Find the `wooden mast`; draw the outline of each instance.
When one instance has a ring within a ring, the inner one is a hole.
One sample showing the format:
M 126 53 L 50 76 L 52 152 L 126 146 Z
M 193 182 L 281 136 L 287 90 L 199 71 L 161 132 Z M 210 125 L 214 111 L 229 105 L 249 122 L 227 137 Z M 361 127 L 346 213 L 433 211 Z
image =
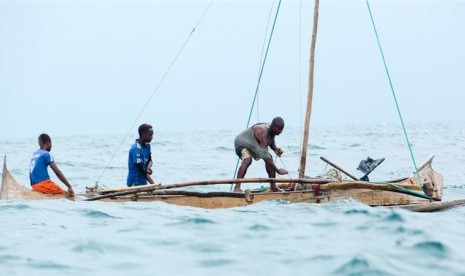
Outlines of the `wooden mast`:
M 309 132 L 310 120 L 312 108 L 313 91 L 314 85 L 314 63 L 316 39 L 317 34 L 318 20 L 319 0 L 315 0 L 314 14 L 313 29 L 312 40 L 310 50 L 309 74 L 308 91 L 306 110 L 304 127 L 304 132 L 302 144 L 301 160 L 300 164 L 299 173 L 299 178 L 303 178 L 305 174 L 306 161 L 307 151 L 309 136 Z

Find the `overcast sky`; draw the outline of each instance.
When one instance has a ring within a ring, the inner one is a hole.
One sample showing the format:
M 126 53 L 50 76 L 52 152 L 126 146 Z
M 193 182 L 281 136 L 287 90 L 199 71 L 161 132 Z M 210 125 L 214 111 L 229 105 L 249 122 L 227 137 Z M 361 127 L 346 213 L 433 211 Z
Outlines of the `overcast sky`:
M 126 133 L 146 103 L 173 59 L 210 2 L 206 1 L 10 1 L 0 0 L 0 138 L 34 137 L 43 132 L 58 135 L 82 135 Z M 257 81 L 260 60 L 272 1 L 214 1 L 166 78 L 136 123 L 151 123 L 160 131 L 182 130 L 239 129 L 245 128 Z M 465 1 L 370 1 L 373 13 L 404 119 L 408 123 L 448 121 L 464 121 Z M 312 127 L 355 124 L 400 123 L 379 52 L 365 1 L 321 1 L 316 55 L 314 105 Z M 300 127 L 307 89 L 309 48 L 313 15 L 313 1 L 295 1 L 283 0 L 262 81 L 258 105 L 251 122 L 269 121 L 275 116 L 283 116 L 287 126 Z

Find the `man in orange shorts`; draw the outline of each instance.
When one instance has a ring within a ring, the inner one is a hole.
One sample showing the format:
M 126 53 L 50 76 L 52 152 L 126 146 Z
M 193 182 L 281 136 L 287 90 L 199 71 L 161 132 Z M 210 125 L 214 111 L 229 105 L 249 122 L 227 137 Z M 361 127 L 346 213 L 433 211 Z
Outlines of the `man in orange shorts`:
M 74 197 L 74 192 L 71 185 L 63 174 L 59 169 L 54 161 L 53 157 L 50 153 L 52 146 L 52 144 L 50 136 L 46 134 L 41 134 L 38 138 L 40 149 L 36 151 L 33 155 L 31 159 L 30 170 L 30 179 L 32 190 L 46 194 L 64 194 L 70 197 Z M 55 173 L 58 178 L 68 187 L 68 191 L 66 192 L 51 180 L 47 169 L 49 165 Z

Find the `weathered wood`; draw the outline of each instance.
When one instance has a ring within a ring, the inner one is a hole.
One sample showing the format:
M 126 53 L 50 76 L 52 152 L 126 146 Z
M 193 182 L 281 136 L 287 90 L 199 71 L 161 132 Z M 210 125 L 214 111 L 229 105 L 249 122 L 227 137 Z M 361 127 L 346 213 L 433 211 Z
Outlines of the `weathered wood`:
M 205 208 L 227 208 L 241 206 L 245 206 L 265 200 L 281 200 L 298 203 L 322 203 L 349 199 L 353 199 L 371 206 L 402 206 L 415 204 L 412 211 L 431 211 L 458 206 L 463 206 L 458 202 L 452 204 L 438 205 L 434 208 L 430 207 L 422 209 L 419 204 L 429 203 L 428 199 L 418 197 L 393 191 L 391 187 L 384 186 L 385 184 L 377 184 L 366 182 L 330 182 L 320 184 L 321 194 L 316 194 L 312 189 L 299 191 L 277 192 L 243 193 L 217 192 L 204 193 L 193 191 L 172 191 L 164 189 L 109 197 L 100 200 L 108 202 L 125 202 L 129 201 L 152 202 L 158 201 L 178 205 Z M 19 199 L 24 200 L 47 199 L 55 199 L 55 197 L 35 192 L 17 183 L 4 164 L 0 199 Z M 426 165 L 421 167 L 420 175 L 423 180 L 434 182 L 434 193 L 438 198 L 442 193 L 443 177 L 431 168 L 431 159 Z M 420 190 L 416 182 L 418 178 L 414 175 L 395 184 L 407 189 Z M 92 195 L 85 194 L 76 196 L 75 200 L 82 200 Z M 290 182 L 286 179 L 275 179 L 279 182 Z M 315 180 L 304 179 L 305 182 L 315 182 Z M 245 181 L 257 181 L 253 179 L 245 179 Z M 261 179 L 268 183 L 270 179 Z M 206 184 L 211 181 L 201 181 Z
M 179 188 L 191 186 L 217 185 L 224 184 L 247 183 L 268 183 L 272 181 L 279 183 L 291 183 L 314 184 L 323 184 L 327 183 L 332 182 L 332 180 L 324 179 L 302 179 L 270 178 L 243 178 L 241 179 L 231 179 L 209 180 L 180 183 L 162 185 L 160 184 L 152 184 L 140 186 L 127 187 L 127 188 L 110 189 L 98 192 L 100 194 L 104 194 L 116 192 L 130 191 L 134 191 L 138 192 L 147 190 L 168 189 Z
M 326 180 L 319 180 L 317 181 L 309 179 L 293 179 L 292 181 L 296 183 L 301 183 L 320 184 L 320 188 L 322 191 L 329 190 L 339 190 L 360 189 L 384 191 L 388 191 L 398 193 L 408 194 L 412 196 L 420 196 L 406 192 L 388 184 L 375 184 L 361 181 L 357 182 L 334 182 Z M 92 201 L 115 197 L 148 192 L 154 195 L 158 195 L 157 191 L 183 187 L 205 185 L 211 185 L 211 181 L 204 181 L 200 182 L 194 182 L 164 185 L 149 185 L 124 191 L 101 194 L 84 200 L 88 201 Z M 397 184 L 401 187 L 406 189 L 419 191 L 420 189 L 417 185 L 407 184 Z M 275 179 L 281 182 L 285 182 L 287 179 Z M 163 191 L 158 194 L 168 194 Z M 271 179 L 257 179 L 260 180 L 265 180 L 269 181 Z M 224 184 L 224 180 L 220 183 L 215 184 Z M 229 194 L 241 194 L 239 193 L 226 193 Z
M 351 189 L 352 190 L 361 189 L 383 191 L 387 191 L 404 194 L 407 194 L 414 197 L 426 198 L 431 199 L 437 201 L 441 201 L 441 198 L 433 197 L 429 197 L 422 193 L 414 193 L 414 191 L 421 191 L 421 189 L 418 185 L 404 184 L 396 184 L 395 186 L 388 184 L 375 184 L 362 181 L 357 182 L 334 182 L 326 184 L 322 184 L 320 187 L 321 190 L 347 190 Z M 404 188 L 400 190 L 398 187 Z
M 371 206 L 377 206 L 400 205 L 426 203 L 428 200 L 404 194 L 395 193 L 390 191 L 385 191 L 361 189 L 351 189 L 347 190 L 332 190 L 324 191 L 322 195 L 316 196 L 313 191 L 308 190 L 304 191 L 278 192 L 274 192 L 252 193 L 248 199 L 244 198 L 216 197 L 205 198 L 194 196 L 160 195 L 155 196 L 144 193 L 138 194 L 137 196 L 129 195 L 120 197 L 106 198 L 101 200 L 108 202 L 125 202 L 129 201 L 148 202 L 161 202 L 178 205 L 205 208 L 228 208 L 241 206 L 245 206 L 259 202 L 271 200 L 279 200 L 293 202 L 317 204 L 349 199 L 350 198 Z
M 124 202 L 136 200 L 139 202 L 162 202 L 182 206 L 188 206 L 211 209 L 214 208 L 227 208 L 245 206 L 263 201 L 274 200 L 281 200 L 285 201 L 307 203 L 328 202 L 327 197 L 315 196 L 312 191 L 298 191 L 296 192 L 277 193 L 271 192 L 255 193 L 251 193 L 248 199 L 244 198 L 216 197 L 205 198 L 193 196 L 173 196 L 169 195 L 163 196 L 151 196 L 143 194 L 136 196 L 129 195 L 124 197 L 108 198 L 102 199 L 102 201 L 109 202 Z
M 465 205 L 465 199 L 461 199 L 459 200 L 454 200 L 439 202 L 435 202 L 420 204 L 400 206 L 389 206 L 392 208 L 397 207 L 395 208 L 400 208 L 416 212 L 430 212 L 439 211 L 451 208 Z
M 331 180 L 319 179 L 281 179 L 259 178 L 251 178 L 249 179 L 231 179 L 221 180 L 199 181 L 192 182 L 171 184 L 165 185 L 147 185 L 127 188 L 126 190 L 114 192 L 99 192 L 102 194 L 85 200 L 88 201 L 98 200 L 111 197 L 133 194 L 144 192 L 149 192 L 157 190 L 179 188 L 193 186 L 215 185 L 218 184 L 243 183 L 257 183 L 270 182 L 270 181 L 286 183 L 291 182 L 297 183 L 312 184 L 325 184 L 331 182 Z
M 5 155 L 4 160 L 2 176 L 2 182 L 0 190 L 0 200 L 17 199 L 32 199 L 36 200 L 51 199 L 58 199 L 67 198 L 66 195 L 62 194 L 55 195 L 45 194 L 38 192 L 32 191 L 30 187 L 26 188 L 26 187 L 19 184 L 13 177 L 7 168 L 6 161 L 6 157 Z
M 388 184 L 389 183 L 383 184 L 373 183 L 361 181 L 355 181 L 351 182 L 332 182 L 325 184 L 321 184 L 321 190 L 340 189 L 344 190 L 345 189 L 362 189 L 379 190 L 394 191 L 398 190 L 397 188 Z M 406 189 L 417 191 L 421 191 L 421 189 L 418 185 L 408 184 L 396 184 L 396 185 Z
M 318 24 L 319 4 L 319 0 L 315 0 L 314 13 L 313 27 L 312 40 L 310 50 L 309 72 L 308 91 L 306 109 L 304 128 L 304 133 L 302 143 L 302 149 L 300 165 L 299 170 L 299 178 L 303 178 L 305 175 L 306 160 L 309 137 L 310 120 L 312 108 L 312 104 L 314 84 L 314 73 L 315 53 Z
M 337 165 L 330 161 L 326 158 L 322 156 L 320 156 L 320 159 L 333 167 L 338 170 L 345 174 L 352 179 L 358 181 L 359 179 L 343 169 Z
M 222 197 L 241 198 L 245 198 L 245 194 L 244 193 L 224 192 L 197 192 L 193 191 L 177 190 L 159 190 L 150 192 L 149 191 L 150 195 L 159 196 L 167 195 L 186 196 L 191 196 L 204 198 L 217 197 Z

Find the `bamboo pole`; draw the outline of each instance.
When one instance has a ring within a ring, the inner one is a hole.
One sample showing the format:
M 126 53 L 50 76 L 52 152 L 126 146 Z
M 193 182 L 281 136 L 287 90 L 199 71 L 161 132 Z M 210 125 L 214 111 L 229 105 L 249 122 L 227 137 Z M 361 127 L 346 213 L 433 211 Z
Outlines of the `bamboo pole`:
M 352 179 L 358 181 L 359 179 L 343 169 L 337 165 L 325 158 L 326 157 L 320 156 L 320 159 L 333 167 L 338 170 L 345 174 Z
M 326 179 L 291 179 L 281 178 L 277 179 L 265 178 L 244 178 L 242 179 L 229 179 L 211 180 L 197 181 L 181 183 L 168 184 L 164 185 L 149 185 L 129 187 L 124 189 L 113 189 L 101 191 L 100 194 L 112 193 L 117 192 L 142 192 L 155 190 L 168 189 L 179 188 L 193 186 L 215 185 L 222 184 L 249 183 L 264 183 L 274 181 L 272 182 L 285 183 L 291 183 L 314 184 L 323 184 L 328 183 L 333 181 Z
M 315 51 L 316 41 L 318 24 L 318 20 L 319 0 L 315 0 L 313 28 L 312 40 L 310 50 L 309 75 L 309 77 L 307 103 L 306 109 L 304 134 L 302 144 L 302 149 L 300 166 L 299 171 L 299 178 L 303 178 L 305 175 L 306 159 L 307 151 L 309 136 L 309 132 L 310 120 L 312 108 L 313 91 L 314 85 L 314 73 Z
M 218 197 L 242 198 L 246 198 L 244 193 L 224 192 L 201 192 L 189 191 L 177 190 L 173 191 L 167 190 L 154 190 L 150 192 L 150 196 L 192 196 L 201 198 Z M 120 196 L 129 195 L 134 193 L 130 193 L 126 192 L 120 192 L 108 194 L 101 195 L 90 198 L 85 199 L 84 201 L 93 201 Z
M 376 184 L 365 182 L 335 182 L 330 180 L 316 179 L 275 179 L 257 178 L 255 179 L 240 179 L 220 180 L 202 181 L 161 185 L 148 185 L 135 188 L 129 188 L 126 190 L 115 192 L 109 192 L 101 194 L 91 198 L 86 199 L 86 201 L 92 201 L 102 199 L 146 192 L 155 195 L 166 195 L 171 192 L 165 190 L 169 189 L 193 186 L 199 186 L 221 184 L 240 183 L 253 183 L 268 182 L 272 180 L 276 182 L 289 182 L 309 184 L 320 184 L 320 190 L 334 190 L 357 189 L 382 190 L 403 193 L 408 193 L 388 184 Z M 418 185 L 404 184 L 399 184 L 402 188 L 413 190 L 419 190 Z M 181 191 L 173 191 L 173 196 L 178 192 L 183 192 Z M 242 194 L 240 193 L 228 193 L 228 195 L 237 194 Z
M 85 199 L 85 201 L 93 201 L 102 199 L 115 197 L 146 192 L 153 196 L 160 195 L 158 196 L 167 195 L 192 196 L 201 197 L 223 197 L 244 198 L 244 193 L 224 192 L 204 192 L 184 191 L 180 190 L 176 191 L 171 191 L 167 190 L 166 186 L 172 186 L 170 185 L 164 185 L 165 189 L 157 189 L 157 187 L 145 187 L 134 190 L 124 191 L 104 194 L 95 196 L 95 197 Z M 412 196 L 423 197 L 418 195 L 407 192 L 387 184 L 373 184 L 365 182 L 328 182 L 326 183 L 319 183 L 321 191 L 336 190 L 363 189 L 394 192 L 398 193 L 407 194 Z M 417 185 L 407 184 L 399 185 L 406 189 L 415 190 L 420 190 Z M 184 187 L 180 184 L 172 184 L 178 187 Z M 432 198 L 436 201 L 441 199 Z M 191 183 L 182 183 L 186 185 Z M 210 183 L 205 185 L 211 185 Z
M 386 184 L 371 183 L 363 181 L 355 181 L 353 182 L 332 182 L 325 184 L 321 184 L 320 189 L 323 190 L 342 189 L 340 190 L 355 189 L 363 189 L 378 190 L 395 191 L 400 190 L 394 186 L 390 185 L 386 183 Z M 422 191 L 418 185 L 410 184 L 398 184 L 397 186 L 407 189 L 415 191 Z

